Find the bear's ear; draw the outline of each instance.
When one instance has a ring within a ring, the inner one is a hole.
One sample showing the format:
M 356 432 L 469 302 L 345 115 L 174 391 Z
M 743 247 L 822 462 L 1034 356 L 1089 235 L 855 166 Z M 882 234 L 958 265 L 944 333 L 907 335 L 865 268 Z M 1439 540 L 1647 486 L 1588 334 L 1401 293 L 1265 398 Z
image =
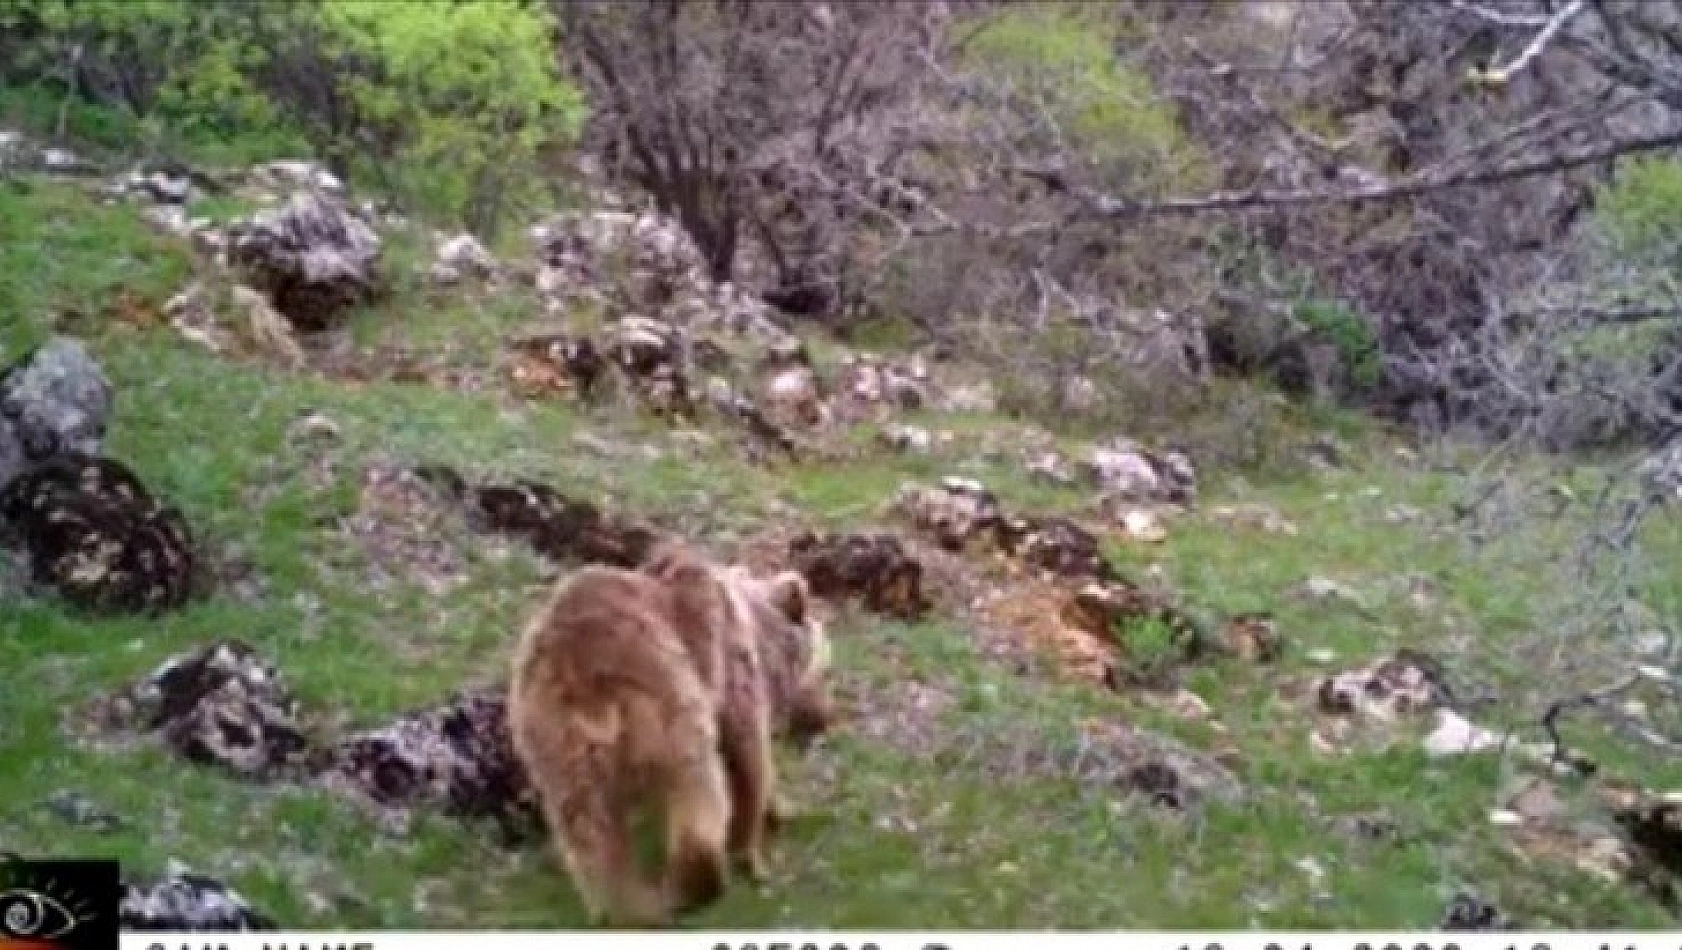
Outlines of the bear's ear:
M 773 606 L 792 622 L 798 624 L 805 624 L 807 617 L 810 595 L 809 585 L 804 576 L 795 571 L 785 571 L 776 575 L 768 585 L 769 598 Z

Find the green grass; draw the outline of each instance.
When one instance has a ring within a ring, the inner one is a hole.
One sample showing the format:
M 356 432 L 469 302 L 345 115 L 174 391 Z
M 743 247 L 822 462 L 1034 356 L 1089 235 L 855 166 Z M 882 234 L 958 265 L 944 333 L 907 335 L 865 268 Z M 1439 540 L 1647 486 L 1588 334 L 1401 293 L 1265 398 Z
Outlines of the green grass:
M 228 880 L 289 925 L 305 928 L 571 927 L 583 920 L 566 878 L 546 848 L 502 849 L 484 829 L 427 816 L 404 839 L 384 835 L 354 806 L 307 789 L 250 786 L 175 760 L 151 745 L 101 750 L 72 742 L 64 720 L 85 701 L 146 673 L 167 656 L 213 638 L 239 636 L 275 660 L 313 713 L 359 727 L 438 700 L 463 683 L 500 675 L 518 622 L 540 594 L 544 569 L 530 556 L 467 543 L 462 585 L 439 597 L 406 583 L 371 585 L 365 555 L 332 526 L 355 503 L 363 467 L 381 457 L 546 479 L 566 491 L 711 535 L 763 525 L 773 500 L 793 502 L 808 520 L 840 526 L 873 523 L 898 483 L 959 471 L 983 478 L 1013 507 L 1074 512 L 1088 500 L 1079 491 L 1034 485 L 1006 458 L 969 464 L 974 441 L 998 420 L 922 420 L 957 431 L 960 447 L 928 459 L 882 457 L 764 471 L 738 459 L 725 432 L 699 449 L 650 420 L 617 412 L 396 384 L 350 386 L 222 361 L 162 330 L 135 331 L 97 319 L 120 290 L 161 301 L 189 277 L 189 256 L 122 207 L 103 207 L 62 187 L 34 182 L 0 193 L 0 339 L 6 354 L 44 337 L 59 314 L 76 310 L 119 395 L 108 448 L 186 514 L 211 551 L 242 553 L 266 586 L 250 603 L 226 593 L 157 619 L 85 616 L 48 601 L 0 604 L 0 840 L 16 851 L 116 855 L 145 875 L 173 857 Z M 1554 578 L 1525 568 L 1537 559 L 1476 554 L 1424 523 L 1390 524 L 1384 510 L 1404 503 L 1438 516 L 1459 487 L 1452 477 L 1402 468 L 1375 439 L 1350 468 L 1326 475 L 1268 470 L 1241 478 L 1206 471 L 1204 505 L 1264 501 L 1299 526 L 1295 536 L 1232 528 L 1201 512 L 1173 520 L 1165 545 L 1113 544 L 1111 556 L 1131 574 L 1159 565 L 1188 603 L 1215 611 L 1273 610 L 1289 643 L 1274 667 L 1223 659 L 1192 671 L 1186 684 L 1210 702 L 1236 749 L 1246 798 L 1173 817 L 1074 781 L 1011 773 L 1000 743 L 1072 749 L 1081 719 L 1120 719 L 1207 748 L 1219 738 L 1211 724 L 1180 722 L 1129 698 L 1018 671 L 982 657 L 975 635 L 951 615 L 908 626 L 846 612 L 832 624 L 840 669 L 872 699 L 917 681 L 951 700 L 922 723 L 932 751 L 845 728 L 809 760 L 784 753 L 784 774 L 803 813 L 774 851 L 775 879 L 767 888 L 736 887 L 691 927 L 1420 928 L 1434 926 L 1454 885 L 1470 883 L 1534 926 L 1672 927 L 1640 893 L 1557 866 L 1519 862 L 1487 819 L 1503 770 L 1489 758 L 1433 761 L 1405 749 L 1326 759 L 1309 750 L 1304 702 L 1281 697 L 1280 686 L 1318 670 L 1308 652 L 1327 648 L 1350 664 L 1402 645 L 1442 652 L 1450 667 L 1515 691 L 1528 684 L 1512 653 L 1540 624 Z M 391 302 L 355 316 L 355 339 L 395 344 L 487 369 L 497 334 L 536 315 L 520 295 L 434 294 L 408 279 Z M 66 826 L 38 805 L 56 789 L 79 789 L 129 822 L 108 836 Z M 1676 782 L 1682 774 L 1583 725 L 1572 728 L 1576 742 L 1640 782 Z M 312 481 L 311 459 L 287 442 L 288 425 L 307 412 L 323 412 L 341 426 L 325 484 Z M 1331 818 L 1384 811 L 1402 830 L 1398 842 L 1359 841 L 1331 830 Z M 1316 574 L 1358 590 L 1367 609 L 1295 599 L 1291 589 Z M 1433 603 L 1415 606 L 1400 581 L 1411 573 L 1431 579 Z M 1561 540 L 1540 530 L 1507 540 L 1507 554 Z M 1672 583 L 1646 592 L 1658 608 L 1673 611 L 1682 592 Z M 607 459 L 577 447 L 584 431 L 624 452 Z M 1661 551 L 1682 550 L 1675 525 L 1655 527 Z M 412 267 L 426 259 L 414 248 L 393 256 Z
M 95 320 L 123 291 L 158 307 L 183 284 L 192 267 L 187 249 L 160 239 L 132 210 L 98 204 L 80 192 L 31 179 L 0 183 L 0 313 L 6 314 L 5 343 L 12 349 L 40 342 L 54 325 Z

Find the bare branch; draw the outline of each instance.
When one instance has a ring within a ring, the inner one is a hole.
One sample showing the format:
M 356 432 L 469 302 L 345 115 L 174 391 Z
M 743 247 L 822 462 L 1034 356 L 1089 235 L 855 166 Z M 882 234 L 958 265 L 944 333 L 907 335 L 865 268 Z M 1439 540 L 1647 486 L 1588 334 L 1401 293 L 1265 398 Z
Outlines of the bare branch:
M 1682 320 L 1682 305 L 1666 305 L 1662 306 L 1635 306 L 1616 308 L 1603 308 L 1586 306 L 1574 307 L 1550 307 L 1512 311 L 1510 315 L 1519 318 L 1572 315 L 1592 323 L 1613 325 L 1622 324 L 1634 324 L 1665 320 Z
M 1586 0 L 1574 0 L 1552 15 L 1531 41 L 1514 60 L 1504 66 L 1494 66 L 1481 72 L 1479 81 L 1496 84 L 1505 84 L 1512 76 L 1526 68 L 1536 60 L 1554 38 L 1570 21 L 1583 12 L 1587 5 Z
M 1510 27 L 1540 28 L 1548 25 L 1551 18 L 1547 15 L 1513 14 L 1491 9 L 1465 0 L 1449 0 L 1449 6 L 1458 11 L 1467 13 L 1494 24 Z
M 1082 203 L 1078 210 L 1059 219 L 1025 223 L 1003 228 L 962 223 L 948 215 L 945 221 L 912 229 L 919 236 L 932 236 L 966 230 L 997 236 L 1020 237 L 1054 231 L 1077 219 L 1131 219 L 1235 211 L 1266 207 L 1292 207 L 1396 201 L 1452 189 L 1487 185 L 1553 174 L 1614 159 L 1622 156 L 1682 146 L 1682 130 L 1671 130 L 1661 133 L 1624 139 L 1578 153 L 1492 167 L 1478 167 L 1447 174 L 1434 169 L 1397 182 L 1346 190 L 1294 190 L 1274 191 L 1259 189 L 1162 200 L 1137 200 L 1107 195 L 1071 185 L 1062 169 L 1054 167 L 1017 166 L 1012 172 L 1070 192 Z

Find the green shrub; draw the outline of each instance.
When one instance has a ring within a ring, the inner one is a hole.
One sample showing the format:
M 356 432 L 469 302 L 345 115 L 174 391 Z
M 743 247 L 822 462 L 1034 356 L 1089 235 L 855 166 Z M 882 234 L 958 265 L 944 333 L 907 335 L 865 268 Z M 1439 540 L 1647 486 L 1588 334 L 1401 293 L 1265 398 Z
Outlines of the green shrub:
M 395 189 L 431 211 L 459 215 L 485 232 L 494 231 L 500 208 L 516 199 L 538 178 L 535 163 L 540 148 L 552 138 L 572 136 L 583 119 L 583 98 L 557 71 L 548 18 L 539 8 L 513 0 L 483 0 L 464 4 L 449 0 L 413 0 L 395 5 L 384 0 L 327 0 L 324 17 L 327 32 L 347 58 L 370 61 L 379 65 L 347 83 L 353 99 L 374 124 L 404 131 L 393 149 Z
M 1631 158 L 1620 165 L 1612 181 L 1599 187 L 1596 203 L 1596 220 L 1621 254 L 1658 263 L 1682 264 L 1682 160 L 1664 157 Z
M 491 237 L 505 209 L 523 199 L 541 178 L 536 166 L 543 147 L 572 138 L 584 116 L 583 98 L 558 70 L 547 8 L 527 0 L 403 0 L 310 0 L 258 4 L 229 0 L 0 0 L 0 30 L 12 30 L 1 79 L 34 92 L 8 95 L 5 106 L 35 126 L 57 129 L 61 109 L 66 133 L 86 132 L 100 144 L 138 151 L 177 151 L 189 158 L 240 162 L 312 150 L 340 171 L 382 187 L 418 212 L 462 222 Z M 74 95 L 65 96 L 66 65 L 80 48 Z
M 1360 388 L 1370 388 L 1379 382 L 1382 372 L 1381 350 L 1377 337 L 1368 321 L 1358 313 L 1338 301 L 1315 298 L 1301 300 L 1293 309 L 1293 314 L 1311 333 L 1335 346 L 1352 382 Z
M 1166 674 L 1179 662 L 1184 660 L 1187 646 L 1171 624 L 1158 617 L 1125 615 L 1114 622 L 1112 633 L 1122 656 L 1122 661 L 1133 677 L 1145 682 L 1154 681 Z
M 1095 164 L 1122 164 L 1149 189 L 1188 188 L 1206 184 L 1207 164 L 1186 135 L 1174 106 L 1158 96 L 1149 77 L 1119 62 L 1114 48 L 1120 36 L 1106 5 L 1039 3 L 1009 7 L 988 17 L 968 40 L 961 58 L 967 67 L 1010 82 L 1019 94 L 1033 97 L 1046 109 L 1073 150 Z
M 240 5 L 221 0 L 0 0 L 0 29 L 32 23 L 38 36 L 14 52 L 6 79 L 24 78 L 25 94 L 10 97 L 33 126 L 56 128 L 59 113 L 65 118 L 63 131 L 79 141 L 134 151 L 186 151 L 209 160 L 239 161 L 298 150 L 306 143 L 300 128 L 257 83 L 258 74 L 272 59 L 269 47 L 300 42 L 312 8 L 307 4 Z M 77 62 L 75 87 L 67 90 L 68 62 Z M 56 120 L 49 123 L 43 112 L 50 110 Z

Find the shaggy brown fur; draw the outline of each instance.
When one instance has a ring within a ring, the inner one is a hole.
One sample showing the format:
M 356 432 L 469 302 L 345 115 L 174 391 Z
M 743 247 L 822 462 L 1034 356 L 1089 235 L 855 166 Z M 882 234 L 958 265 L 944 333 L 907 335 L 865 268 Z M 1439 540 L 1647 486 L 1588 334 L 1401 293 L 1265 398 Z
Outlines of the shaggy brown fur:
M 514 657 L 509 717 L 515 747 L 537 789 L 558 849 L 594 921 L 654 927 L 717 899 L 727 882 L 727 859 L 733 856 L 756 879 L 765 873 L 764 841 L 779 819 L 770 741 L 779 731 L 799 739 L 828 727 L 828 701 L 822 675 L 828 655 L 822 627 L 807 611 L 809 594 L 800 576 L 789 572 L 764 581 L 739 568 L 715 566 L 681 544 L 669 544 L 652 553 L 639 571 L 587 566 L 562 582 L 527 627 Z M 632 850 L 630 818 L 645 805 L 658 810 L 666 825 L 665 867 L 657 884 L 639 869 Z

